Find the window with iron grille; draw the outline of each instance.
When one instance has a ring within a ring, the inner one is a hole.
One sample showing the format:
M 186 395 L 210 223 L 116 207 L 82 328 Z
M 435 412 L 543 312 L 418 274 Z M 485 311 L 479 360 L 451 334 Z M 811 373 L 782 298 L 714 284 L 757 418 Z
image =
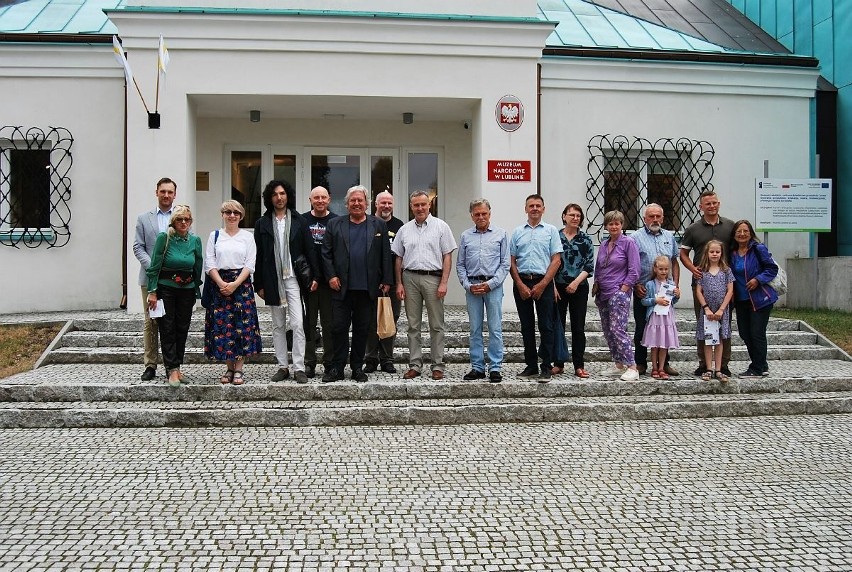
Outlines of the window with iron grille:
M 660 204 L 665 212 L 663 227 L 678 233 L 698 218 L 697 202 L 700 191 L 711 184 L 713 172 L 712 162 L 714 151 L 711 143 L 686 139 L 660 139 L 653 143 L 647 139 L 623 136 L 599 135 L 591 139 L 588 146 L 590 154 L 588 166 L 587 195 L 590 204 L 587 215 L 587 233 L 597 236 L 598 242 L 602 239 L 604 213 L 617 209 L 625 215 L 625 231 L 636 230 L 643 225 L 641 214 L 643 207 L 650 203 Z
M 71 184 L 68 176 L 72 161 L 71 155 L 72 135 L 64 128 L 51 128 L 46 132 L 38 128 L 7 127 L 0 127 L 0 244 L 18 248 L 22 244 L 29 247 L 37 247 L 42 244 L 54 247 L 64 246 L 70 239 L 70 202 Z

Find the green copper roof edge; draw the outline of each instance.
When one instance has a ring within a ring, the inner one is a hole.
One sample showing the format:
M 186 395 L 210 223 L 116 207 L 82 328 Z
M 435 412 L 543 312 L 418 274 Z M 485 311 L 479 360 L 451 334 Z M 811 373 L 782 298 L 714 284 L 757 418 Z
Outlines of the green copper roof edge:
M 277 16 L 349 17 L 358 18 L 376 18 L 426 20 L 442 20 L 476 22 L 516 23 L 554 26 L 553 22 L 543 21 L 537 17 L 482 16 L 454 14 L 430 14 L 379 12 L 316 10 L 299 10 L 193 7 L 158 7 L 136 6 L 123 6 L 115 8 L 104 9 L 105 14 L 136 13 L 169 14 L 187 13 L 192 14 L 223 14 Z

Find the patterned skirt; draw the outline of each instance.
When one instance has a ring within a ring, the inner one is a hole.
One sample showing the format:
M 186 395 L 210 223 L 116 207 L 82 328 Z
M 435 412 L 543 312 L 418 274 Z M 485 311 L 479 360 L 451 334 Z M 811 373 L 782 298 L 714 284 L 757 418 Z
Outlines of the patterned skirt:
M 206 357 L 220 361 L 232 361 L 248 356 L 260 353 L 262 349 L 254 291 L 250 278 L 243 282 L 231 296 L 225 297 L 215 288 L 211 307 L 206 310 L 205 322 L 204 353 Z M 233 281 L 242 270 L 219 270 L 220 276 L 227 282 Z

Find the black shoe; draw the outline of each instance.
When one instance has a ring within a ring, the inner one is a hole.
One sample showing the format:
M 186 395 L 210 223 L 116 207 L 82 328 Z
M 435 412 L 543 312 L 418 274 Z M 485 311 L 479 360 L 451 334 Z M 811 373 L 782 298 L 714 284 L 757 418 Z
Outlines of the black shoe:
M 463 376 L 463 380 L 468 381 L 476 380 L 481 379 L 487 378 L 484 372 L 477 370 L 473 369 Z
M 149 381 L 153 380 L 156 376 L 156 367 L 146 367 L 141 377 L 141 381 Z
M 733 376 L 730 370 L 727 366 L 723 366 L 719 371 L 723 374 L 729 377 Z
M 769 370 L 767 369 L 761 371 L 761 376 L 765 377 L 769 376 Z
M 552 375 L 549 369 L 550 368 L 543 370 L 539 373 L 537 381 L 540 383 L 548 383 L 551 379 Z
M 698 366 L 694 372 L 694 376 L 698 377 L 702 376 L 705 372 L 709 371 L 705 366 L 701 365 L 699 366 Z
M 748 368 L 748 369 L 739 375 L 739 377 L 744 378 L 757 378 L 762 377 L 762 373 L 754 370 L 752 368 Z
M 377 363 L 373 362 L 366 362 L 364 367 L 363 370 L 364 373 L 373 373 L 377 371 Z
M 325 372 L 321 379 L 322 383 L 330 383 L 336 381 L 342 380 L 343 376 L 337 369 L 331 368 Z
M 305 372 L 306 377 L 309 378 L 315 378 L 316 374 L 316 366 L 314 365 L 306 365 Z
M 392 362 L 386 362 L 381 365 L 381 370 L 386 373 L 394 374 L 397 373 L 397 370 Z
M 489 382 L 494 383 L 500 383 L 502 380 L 502 376 L 500 371 L 494 370 L 490 372 L 489 377 Z
M 527 366 L 523 371 L 518 374 L 519 377 L 536 377 L 539 372 L 538 368 L 535 366 Z
M 645 375 L 647 372 L 647 365 L 637 364 L 637 371 L 638 371 L 640 375 Z
M 360 369 L 353 370 L 351 374 L 351 379 L 357 382 L 362 383 L 368 381 L 368 377 L 364 370 Z

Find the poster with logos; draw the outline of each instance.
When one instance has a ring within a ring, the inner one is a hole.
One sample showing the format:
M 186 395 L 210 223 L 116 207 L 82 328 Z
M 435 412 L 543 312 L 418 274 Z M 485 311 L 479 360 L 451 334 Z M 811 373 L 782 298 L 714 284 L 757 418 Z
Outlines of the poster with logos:
M 831 179 L 776 179 L 755 179 L 755 230 L 759 232 L 831 232 L 831 215 L 832 183 Z

